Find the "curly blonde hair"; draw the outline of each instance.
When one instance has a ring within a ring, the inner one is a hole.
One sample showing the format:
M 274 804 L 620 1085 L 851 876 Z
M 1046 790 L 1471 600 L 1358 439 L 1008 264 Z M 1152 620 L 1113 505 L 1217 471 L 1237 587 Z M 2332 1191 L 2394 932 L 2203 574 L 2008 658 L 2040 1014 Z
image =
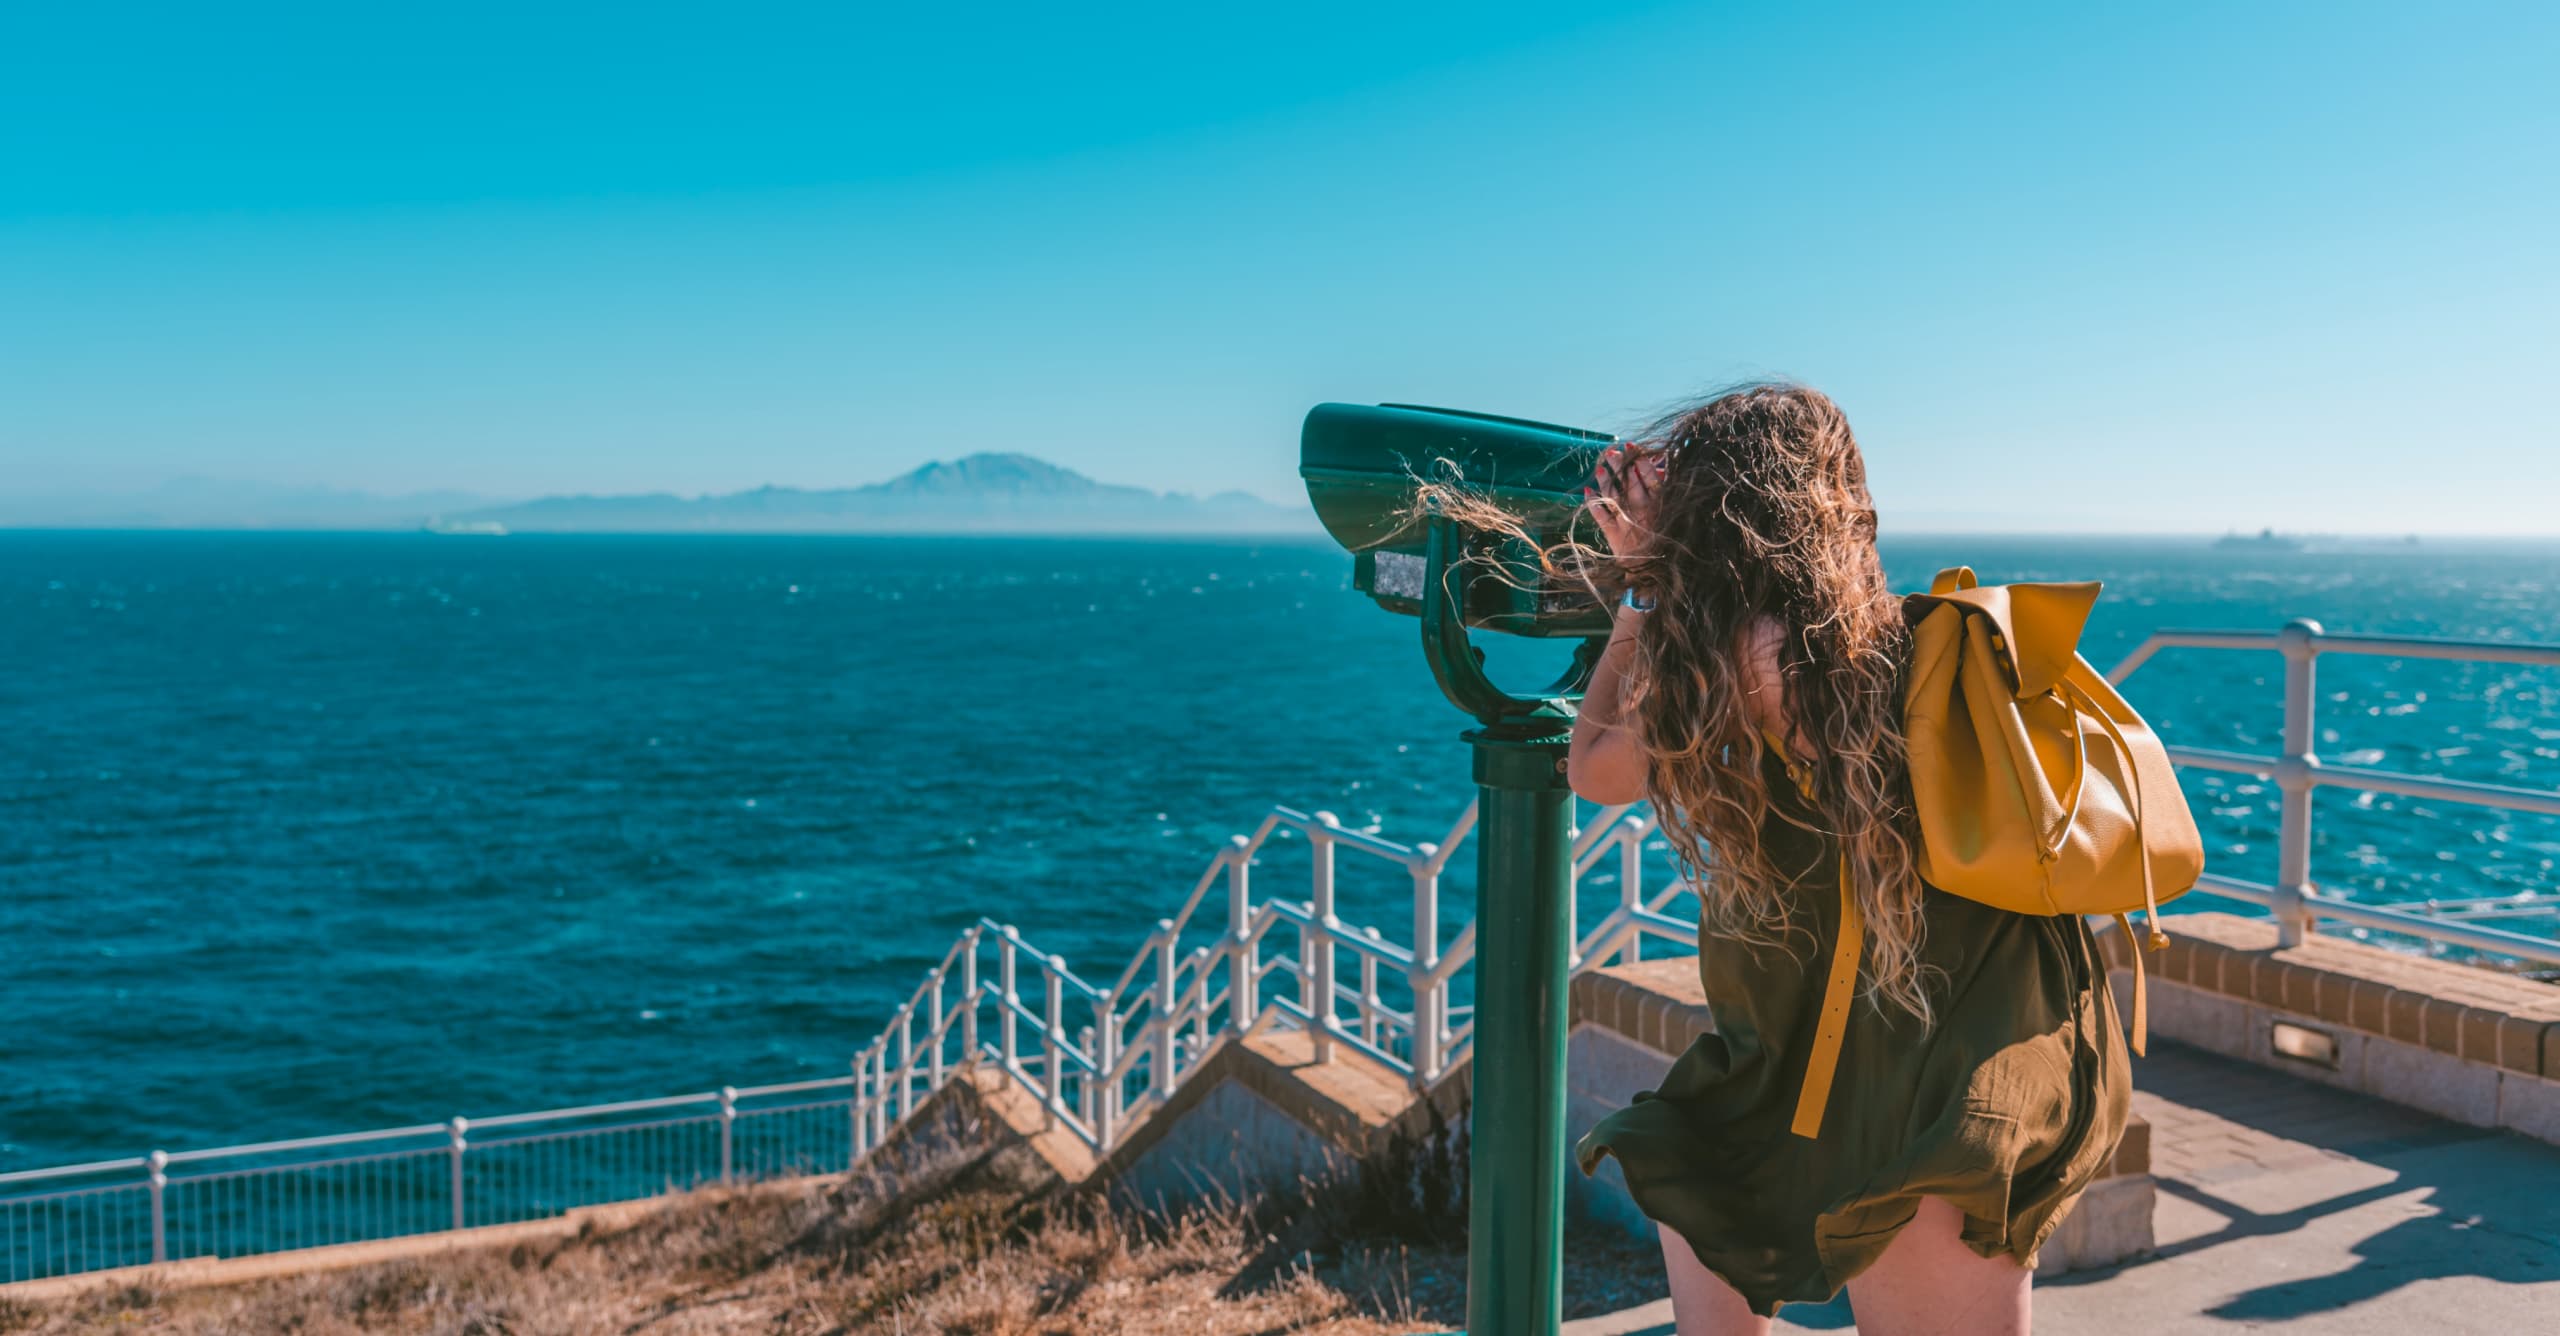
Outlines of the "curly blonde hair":
M 1547 571 L 1605 596 L 1627 582 L 1652 591 L 1660 608 L 1642 622 L 1620 691 L 1621 717 L 1642 743 L 1659 827 L 1699 894 L 1703 931 L 1751 940 L 1778 941 L 1790 930 L 1790 890 L 1760 838 L 1769 814 L 1807 826 L 1795 809 L 1810 809 L 1816 832 L 1839 840 L 1864 924 L 1864 970 L 1871 998 L 1931 1020 L 1918 954 L 1924 928 L 1902 706 L 1909 637 L 1900 599 L 1889 590 L 1875 545 L 1875 515 L 1860 451 L 1845 415 L 1827 395 L 1796 384 L 1756 383 L 1734 389 L 1665 417 L 1628 445 L 1634 459 L 1663 454 L 1668 464 L 1656 484 L 1649 553 L 1626 563 L 1577 540 L 1545 549 Z M 1781 629 L 1778 664 L 1789 721 L 1815 754 L 1798 759 L 1811 785 L 1809 800 L 1792 806 L 1773 803 L 1763 763 L 1769 748 L 1749 707 L 1751 635 L 1764 618 Z M 1527 537 L 1515 518 L 1444 483 L 1432 483 L 1423 502 L 1461 523 Z

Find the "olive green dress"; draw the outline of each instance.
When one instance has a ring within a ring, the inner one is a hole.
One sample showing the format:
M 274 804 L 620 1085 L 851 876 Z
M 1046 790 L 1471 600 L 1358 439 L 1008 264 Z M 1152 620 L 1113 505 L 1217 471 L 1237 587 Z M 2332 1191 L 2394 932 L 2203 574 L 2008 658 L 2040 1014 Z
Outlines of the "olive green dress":
M 1770 857 L 1795 889 L 1792 924 L 1785 947 L 1702 939 L 1699 966 L 1714 1024 L 1671 1067 L 1660 1086 L 1599 1123 L 1576 1149 L 1586 1173 L 1613 1154 L 1639 1207 L 1675 1231 L 1760 1314 L 1773 1314 L 1782 1302 L 1826 1302 L 1882 1253 L 1925 1195 L 1945 1198 L 1963 1214 L 1962 1240 L 1977 1253 L 2033 1264 L 2038 1249 L 2112 1157 L 2125 1124 L 2131 1080 L 2099 946 L 2083 918 L 2018 915 L 1927 888 L 1922 961 L 1937 1020 L 1927 1031 L 1899 1007 L 1884 1011 L 1862 994 L 1853 1009 L 1819 1138 L 1790 1133 L 1839 918 L 1836 841 L 1773 815 L 1761 834 Z M 1802 819 L 1811 817 L 1773 756 L 1768 773 L 1772 803 Z

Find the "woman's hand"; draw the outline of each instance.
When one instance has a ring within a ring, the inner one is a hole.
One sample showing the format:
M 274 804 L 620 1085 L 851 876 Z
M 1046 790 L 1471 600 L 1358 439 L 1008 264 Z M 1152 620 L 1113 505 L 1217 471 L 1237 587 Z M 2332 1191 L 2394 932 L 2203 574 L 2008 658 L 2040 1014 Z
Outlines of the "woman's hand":
M 1593 501 L 1592 510 L 1614 557 L 1623 563 L 1642 559 L 1649 554 L 1654 537 L 1655 485 L 1667 467 L 1667 457 L 1659 451 L 1638 454 L 1621 441 L 1603 450 L 1595 467 L 1593 486 L 1584 488 L 1585 498 Z

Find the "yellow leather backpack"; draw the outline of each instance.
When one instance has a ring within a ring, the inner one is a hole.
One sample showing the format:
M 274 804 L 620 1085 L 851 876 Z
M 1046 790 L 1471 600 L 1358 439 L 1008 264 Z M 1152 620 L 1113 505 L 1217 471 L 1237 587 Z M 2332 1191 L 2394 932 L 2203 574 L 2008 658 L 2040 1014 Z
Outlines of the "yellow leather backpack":
M 1939 571 L 1929 593 L 1905 600 L 1914 623 L 1904 705 L 1911 783 L 1922 840 L 1918 866 L 1925 881 L 1947 892 L 2020 914 L 2112 914 L 2133 948 L 2132 1049 L 2144 1052 L 2148 1019 L 2141 950 L 2165 945 L 2157 906 L 2192 888 L 2204 868 L 2201 840 L 2164 747 L 2135 711 L 2075 649 L 2100 587 L 2096 582 L 1981 586 L 1969 566 Z M 1817 1135 L 1853 996 L 1863 933 L 1844 858 L 1841 871 L 1842 923 L 1793 1129 L 1799 1136 Z M 2128 914 L 2145 910 L 2148 939 L 2135 937 Z

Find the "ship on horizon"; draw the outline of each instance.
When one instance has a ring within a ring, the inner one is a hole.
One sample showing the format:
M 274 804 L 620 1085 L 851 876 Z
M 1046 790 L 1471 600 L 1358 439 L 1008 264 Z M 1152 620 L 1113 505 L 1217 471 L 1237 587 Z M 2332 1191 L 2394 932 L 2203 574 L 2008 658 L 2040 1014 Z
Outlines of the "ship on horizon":
M 437 516 L 420 527 L 423 533 L 450 536 L 507 536 L 510 531 L 503 523 L 490 519 L 447 519 Z
M 2257 551 L 2299 551 L 2305 547 L 2304 540 L 2297 536 L 2280 534 L 2271 528 L 2263 528 L 2255 535 L 2233 532 L 2224 534 L 2212 545 L 2217 549 L 2241 549 Z

